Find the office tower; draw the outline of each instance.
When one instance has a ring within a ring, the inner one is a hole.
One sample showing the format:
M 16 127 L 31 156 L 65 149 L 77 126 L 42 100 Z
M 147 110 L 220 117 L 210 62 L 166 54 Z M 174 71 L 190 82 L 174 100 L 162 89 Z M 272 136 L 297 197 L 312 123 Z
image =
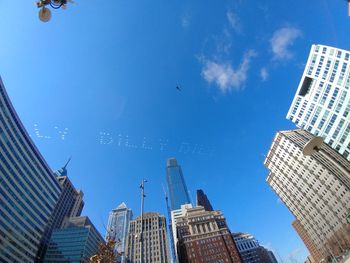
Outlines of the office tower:
M 61 187 L 48 165 L 30 138 L 14 109 L 2 83 L 0 78 L 0 188 L 0 262 L 35 262 L 40 243 L 45 231 L 47 223 L 52 220 L 52 214 L 61 192 Z
M 179 262 L 183 263 L 192 262 L 227 262 L 240 263 L 242 262 L 234 241 L 228 228 L 223 214 L 219 211 L 207 211 L 202 207 L 200 206 L 195 208 L 188 208 L 186 212 L 185 216 L 178 218 L 176 223 L 178 243 L 177 242 L 177 247 Z
M 213 211 L 213 208 L 207 196 L 202 189 L 198 189 L 196 193 L 196 206 L 203 206 L 206 211 Z
M 106 237 L 107 240 L 116 240 L 115 251 L 116 255 L 120 254 L 123 256 L 118 256 L 118 261 L 124 262 L 125 258 L 123 255 L 125 251 L 126 239 L 129 227 L 129 223 L 132 218 L 132 210 L 128 208 L 124 202 L 110 212 L 108 221 Z
M 261 262 L 261 258 L 259 256 L 259 252 L 258 250 L 260 246 L 258 242 L 255 238 L 255 237 L 250 234 L 246 233 L 233 233 L 232 235 L 242 259 L 243 263 L 259 263 Z
M 350 246 L 350 225 L 346 219 L 350 212 L 350 163 L 341 155 L 324 142 L 320 150 L 311 156 L 305 156 L 302 152 L 304 145 L 315 136 L 304 130 L 294 130 L 289 131 L 278 132 L 273 141 L 265 161 L 265 165 L 269 170 L 269 174 L 267 178 L 268 183 L 297 219 L 324 260 L 341 254 L 343 249 Z
M 317 136 L 323 137 L 328 144 L 350 161 L 350 62 L 349 60 L 350 52 L 348 51 L 321 45 L 312 45 L 308 60 L 295 96 L 287 115 L 287 119 L 291 120 L 300 128 L 302 128 Z
M 312 239 L 311 239 L 301 223 L 297 220 L 297 219 L 293 221 L 292 225 L 295 230 L 307 248 L 315 262 L 321 262 L 322 258 L 323 258 L 322 255 L 317 248 Z
M 182 170 L 180 165 L 178 165 L 177 161 L 175 158 L 171 158 L 167 160 L 167 181 L 170 199 L 171 206 L 171 210 L 181 209 L 181 205 L 191 203 L 186 184 L 183 175 Z
M 147 263 L 170 263 L 170 259 L 165 217 L 158 213 L 151 212 L 143 214 L 143 220 L 141 220 L 141 215 L 134 220 L 130 220 L 129 231 L 127 238 L 126 261 L 132 263 L 140 262 Z M 143 230 L 141 234 L 141 224 Z M 141 259 L 141 254 L 142 256 L 142 262 Z
M 61 227 L 65 219 L 71 217 L 75 217 L 80 216 L 84 205 L 83 199 L 83 192 L 75 189 L 75 188 L 67 176 L 67 169 L 68 161 L 65 166 L 53 173 L 56 175 L 57 180 L 61 186 L 62 191 L 56 205 L 52 215 L 52 220 L 49 221 L 46 227 L 40 246 L 37 257 L 40 258 L 39 262 L 43 261 L 48 244 L 53 230 Z
M 272 251 L 269 250 L 262 246 L 260 246 L 257 250 L 259 258 L 260 258 L 260 263 L 278 263 L 278 262 Z
M 44 261 L 46 263 L 71 262 L 80 262 L 82 263 L 89 262 L 89 258 L 97 253 L 99 244 L 103 243 L 104 241 L 102 237 L 91 222 L 88 217 L 72 217 L 64 222 L 62 228 L 54 230 L 51 236 L 49 244 Z
M 185 216 L 188 208 L 192 208 L 192 204 L 184 204 L 186 205 L 181 205 L 181 208 L 176 210 L 171 211 L 171 222 L 172 222 L 171 226 L 172 231 L 171 231 L 173 243 L 173 249 L 175 253 L 174 253 L 176 258 L 176 262 L 179 262 L 178 257 L 176 251 L 178 241 L 177 234 L 177 223 L 178 219 Z

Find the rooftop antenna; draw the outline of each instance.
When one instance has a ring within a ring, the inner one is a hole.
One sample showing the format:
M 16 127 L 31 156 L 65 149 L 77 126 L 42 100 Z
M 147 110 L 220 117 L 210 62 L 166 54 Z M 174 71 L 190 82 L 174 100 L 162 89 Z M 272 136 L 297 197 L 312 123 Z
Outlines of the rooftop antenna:
M 68 161 L 66 163 L 63 167 L 63 169 L 65 169 L 71 160 L 72 157 L 69 157 Z

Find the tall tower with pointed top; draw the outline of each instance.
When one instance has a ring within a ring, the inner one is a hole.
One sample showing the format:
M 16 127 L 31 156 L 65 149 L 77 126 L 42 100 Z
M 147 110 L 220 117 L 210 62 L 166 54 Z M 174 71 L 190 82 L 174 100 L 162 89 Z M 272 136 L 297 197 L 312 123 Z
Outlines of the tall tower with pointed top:
M 181 208 L 181 205 L 187 204 L 191 203 L 187 188 L 182 171 L 181 167 L 177 162 L 176 158 L 169 158 L 167 161 L 167 181 L 170 199 L 171 206 L 171 210 L 176 210 Z
M 60 169 L 54 172 L 54 174 L 60 186 L 62 191 L 59 198 L 52 215 L 52 218 L 49 222 L 45 231 L 44 238 L 43 236 L 38 254 L 40 258 L 45 258 L 42 256 L 46 253 L 46 249 L 52 233 L 54 229 L 60 228 L 64 223 L 68 219 L 72 217 L 77 217 L 81 215 L 82 210 L 84 206 L 83 196 L 83 192 L 81 190 L 77 190 L 69 179 L 67 175 L 67 166 L 70 161 L 70 157 L 66 164 Z
M 128 231 L 129 223 L 132 219 L 132 211 L 123 201 L 118 207 L 114 209 L 110 212 L 109 217 L 107 228 L 106 239 L 112 239 L 116 241 L 115 252 L 117 254 L 121 254 L 118 261 L 125 262 L 124 251 L 125 253 L 126 238 Z

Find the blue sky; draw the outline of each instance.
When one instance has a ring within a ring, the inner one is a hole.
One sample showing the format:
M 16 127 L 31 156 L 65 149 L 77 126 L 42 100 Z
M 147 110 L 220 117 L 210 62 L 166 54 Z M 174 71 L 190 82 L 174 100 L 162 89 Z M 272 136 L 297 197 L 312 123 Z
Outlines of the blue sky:
M 82 188 L 85 194 L 85 207 L 83 213 L 89 216 L 102 233 L 110 210 L 123 201 L 139 216 L 139 181 L 147 177 L 145 210 L 166 213 L 162 184 L 165 184 L 165 164 L 168 157 L 176 157 L 182 166 L 185 178 L 193 199 L 196 189 L 203 188 L 215 208 L 223 211 L 232 231 L 251 232 L 262 244 L 271 248 L 286 262 L 305 260 L 307 252 L 302 242 L 291 227 L 293 217 L 265 182 L 267 172 L 262 163 L 276 131 L 294 128 L 293 124 L 284 119 L 295 92 L 312 42 L 350 49 L 350 21 L 347 16 L 346 1 L 338 0 L 304 1 L 300 0 L 224 1 L 151 1 L 141 0 L 97 1 L 85 0 L 69 6 L 67 10 L 54 10 L 51 22 L 44 24 L 37 19 L 37 10 L 32 0 L 19 1 L 2 0 L 0 4 L 0 74 L 16 109 L 32 138 L 52 168 L 59 169 L 71 155 L 68 173 L 76 188 Z M 178 84 L 182 87 L 181 93 L 175 89 Z

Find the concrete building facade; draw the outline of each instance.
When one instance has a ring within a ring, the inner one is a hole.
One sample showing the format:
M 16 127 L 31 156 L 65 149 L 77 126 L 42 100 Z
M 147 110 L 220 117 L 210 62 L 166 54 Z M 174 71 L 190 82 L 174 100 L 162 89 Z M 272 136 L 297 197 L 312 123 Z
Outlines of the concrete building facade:
M 287 115 L 287 119 L 291 120 L 300 128 L 302 128 L 317 136 L 323 137 L 330 146 L 335 149 L 346 158 L 350 161 L 350 59 L 350 52 L 348 51 L 332 47 L 320 45 L 312 45 L 305 69 L 303 74 L 295 96 Z
M 322 253 L 320 253 L 313 241 L 309 236 L 300 222 L 297 219 L 293 221 L 292 225 L 295 230 L 298 234 L 307 248 L 315 263 L 316 262 L 321 262 L 322 258 L 323 258 Z
M 315 136 L 304 130 L 289 131 L 277 132 L 264 163 L 269 170 L 269 174 L 267 178 L 267 182 L 299 222 L 312 241 L 315 245 L 317 250 L 322 254 L 322 259 L 326 261 L 330 258 L 340 254 L 344 248 L 350 247 L 350 224 L 345 220 L 350 213 L 350 163 L 341 155 L 324 142 L 320 151 L 310 156 L 303 155 L 302 150 L 306 143 Z
M 141 262 L 141 255 L 142 257 L 142 263 L 170 263 L 170 259 L 169 250 L 167 230 L 166 221 L 165 217 L 157 213 L 152 212 L 144 213 L 142 220 L 140 216 L 135 219 L 130 221 L 129 230 L 127 237 L 126 256 L 126 261 L 132 263 Z

